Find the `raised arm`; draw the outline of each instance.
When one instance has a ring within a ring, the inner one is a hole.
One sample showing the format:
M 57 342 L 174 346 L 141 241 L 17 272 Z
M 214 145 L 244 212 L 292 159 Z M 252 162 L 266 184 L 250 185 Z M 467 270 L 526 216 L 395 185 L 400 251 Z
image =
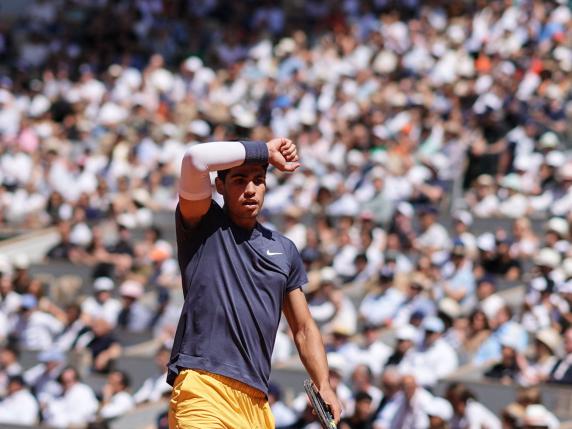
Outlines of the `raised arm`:
M 341 407 L 335 393 L 331 387 L 329 381 L 329 370 L 326 355 L 319 330 L 312 318 L 307 305 L 305 297 L 301 289 L 297 289 L 288 293 L 285 300 L 283 310 L 290 327 L 293 333 L 295 343 L 299 353 L 301 360 L 325 402 L 329 405 L 336 421 L 339 422 L 341 411 Z
M 206 143 L 191 146 L 186 152 L 181 165 L 181 175 L 179 185 L 179 195 L 180 209 L 184 220 L 190 225 L 195 225 L 208 212 L 211 202 L 211 185 L 209 173 L 213 171 L 224 170 L 247 163 L 258 163 L 263 164 L 270 163 L 282 171 L 293 171 L 299 166 L 297 152 L 295 146 L 289 139 L 277 138 L 266 142 L 246 142 L 230 141 Z

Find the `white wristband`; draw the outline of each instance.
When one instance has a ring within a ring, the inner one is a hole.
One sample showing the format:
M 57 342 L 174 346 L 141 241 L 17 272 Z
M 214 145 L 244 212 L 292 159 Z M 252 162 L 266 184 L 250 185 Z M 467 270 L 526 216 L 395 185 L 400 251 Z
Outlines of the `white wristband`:
M 179 185 L 179 196 L 188 200 L 200 200 L 212 196 L 209 172 L 214 171 L 223 170 L 242 165 L 245 160 L 246 151 L 244 145 L 239 142 L 234 142 L 224 141 L 199 144 L 191 146 L 186 152 L 181 165 L 181 175 Z

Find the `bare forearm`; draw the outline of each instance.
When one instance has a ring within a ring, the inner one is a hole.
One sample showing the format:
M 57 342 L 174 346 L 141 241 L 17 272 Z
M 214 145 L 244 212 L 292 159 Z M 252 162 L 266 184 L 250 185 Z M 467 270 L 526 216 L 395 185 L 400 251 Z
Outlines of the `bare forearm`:
M 302 362 L 314 383 L 320 390 L 329 383 L 328 375 L 329 373 L 327 361 L 321 335 L 315 323 L 311 320 L 295 334 L 294 339 Z

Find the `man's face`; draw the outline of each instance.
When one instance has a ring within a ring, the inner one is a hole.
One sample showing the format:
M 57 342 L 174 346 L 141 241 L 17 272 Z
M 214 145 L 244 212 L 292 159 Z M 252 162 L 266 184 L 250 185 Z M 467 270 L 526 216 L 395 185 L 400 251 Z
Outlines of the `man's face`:
M 408 350 L 412 348 L 413 342 L 408 340 L 403 340 L 401 339 L 397 341 L 396 350 L 404 355 Z
M 401 381 L 397 375 L 393 374 L 384 374 L 382 378 L 381 386 L 384 394 L 390 397 L 399 391 L 401 386 Z
M 22 390 L 23 386 L 18 382 L 12 381 L 14 382 L 9 383 L 7 387 L 8 394 L 11 395 L 15 394 L 16 393 L 21 390 Z
M 425 344 L 428 346 L 430 346 L 434 344 L 440 336 L 440 333 L 436 332 L 429 331 L 425 331 Z
M 355 414 L 360 418 L 364 419 L 370 416 L 372 410 L 371 409 L 371 400 L 366 399 L 362 399 L 362 400 L 356 402 L 355 409 Z
M 422 213 L 419 218 L 420 224 L 422 229 L 425 230 L 429 228 L 435 222 L 435 218 L 433 214 L 431 213 Z
M 111 387 L 113 393 L 117 393 L 122 391 L 124 388 L 122 384 L 122 381 L 121 374 L 117 373 L 111 373 L 108 377 L 108 383 Z
M 266 190 L 266 172 L 264 167 L 259 165 L 244 165 L 230 169 L 223 182 L 220 178 L 216 178 L 216 190 L 223 196 L 225 204 L 232 219 L 248 221 L 256 218 L 261 210 Z

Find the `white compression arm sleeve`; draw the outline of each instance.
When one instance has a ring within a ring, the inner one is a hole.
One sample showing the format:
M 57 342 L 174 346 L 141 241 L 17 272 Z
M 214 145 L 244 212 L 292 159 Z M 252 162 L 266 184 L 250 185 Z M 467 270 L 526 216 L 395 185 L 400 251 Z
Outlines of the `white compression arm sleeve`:
M 191 146 L 186 152 L 181 165 L 181 175 L 179 185 L 179 196 L 188 200 L 200 200 L 211 196 L 211 182 L 209 172 L 227 169 L 241 165 L 245 162 L 246 152 L 245 146 L 241 142 L 235 141 L 218 142 L 204 143 Z

